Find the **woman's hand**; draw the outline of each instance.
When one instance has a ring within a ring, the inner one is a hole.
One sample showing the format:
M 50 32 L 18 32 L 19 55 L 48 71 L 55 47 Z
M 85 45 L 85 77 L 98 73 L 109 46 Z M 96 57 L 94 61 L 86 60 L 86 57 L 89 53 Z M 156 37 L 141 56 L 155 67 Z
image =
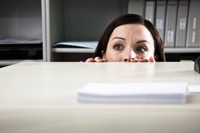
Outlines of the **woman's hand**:
M 101 59 L 100 57 L 96 57 L 94 58 L 89 58 L 85 61 L 88 62 L 107 62 L 109 60 L 105 59 Z
M 130 60 L 130 62 L 156 62 L 153 58 L 153 57 L 148 58 L 150 59 L 146 59 L 140 58 L 142 59 L 132 58 Z
M 130 60 L 130 62 L 156 62 L 153 58 L 153 57 L 148 58 L 150 59 L 146 59 L 140 58 L 142 59 L 132 58 Z M 96 57 L 94 58 L 89 58 L 85 61 L 88 62 L 108 62 L 108 60 L 106 59 L 101 59 L 100 57 Z

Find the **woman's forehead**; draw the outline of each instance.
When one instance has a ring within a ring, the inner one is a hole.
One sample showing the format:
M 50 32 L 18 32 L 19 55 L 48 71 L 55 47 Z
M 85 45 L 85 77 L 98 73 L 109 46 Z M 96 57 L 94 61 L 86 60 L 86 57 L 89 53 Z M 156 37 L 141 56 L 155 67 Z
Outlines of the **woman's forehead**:
M 116 27 L 110 37 L 110 38 L 117 37 L 115 36 L 120 37 L 127 38 L 131 37 L 129 38 L 134 38 L 134 39 L 136 38 L 141 39 L 139 38 L 143 39 L 141 38 L 153 39 L 151 34 L 147 28 L 143 25 L 141 24 L 126 24 L 124 25 L 123 25 Z
M 119 34 L 122 30 L 124 32 L 128 32 L 143 31 L 148 30 L 144 25 L 140 24 L 124 24 L 126 25 L 121 25 L 117 27 L 114 29 L 113 34 L 115 32 L 119 32 Z

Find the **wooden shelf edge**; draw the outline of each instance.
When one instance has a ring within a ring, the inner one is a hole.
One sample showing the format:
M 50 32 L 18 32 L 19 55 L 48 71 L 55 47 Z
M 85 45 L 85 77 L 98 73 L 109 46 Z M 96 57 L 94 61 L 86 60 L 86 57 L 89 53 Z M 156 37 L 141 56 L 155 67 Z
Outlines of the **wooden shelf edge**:
M 200 53 L 200 48 L 164 48 L 165 53 Z
M 52 48 L 52 52 L 57 53 L 94 53 L 95 51 L 95 49 L 91 49 L 77 48 Z M 200 53 L 200 48 L 164 48 L 165 53 Z
M 95 49 L 91 49 L 77 48 L 52 48 L 52 52 L 59 53 L 94 53 L 95 51 Z

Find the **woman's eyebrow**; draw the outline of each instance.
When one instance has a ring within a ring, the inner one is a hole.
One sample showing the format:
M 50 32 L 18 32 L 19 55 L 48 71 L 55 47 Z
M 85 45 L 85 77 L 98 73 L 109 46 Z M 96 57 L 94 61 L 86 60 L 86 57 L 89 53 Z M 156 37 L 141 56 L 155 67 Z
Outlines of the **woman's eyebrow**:
M 141 41 L 137 41 L 136 43 L 140 43 L 145 42 L 150 43 L 146 40 L 139 40 Z
M 115 37 L 112 39 L 120 39 L 124 41 L 126 41 L 125 38 L 119 37 Z

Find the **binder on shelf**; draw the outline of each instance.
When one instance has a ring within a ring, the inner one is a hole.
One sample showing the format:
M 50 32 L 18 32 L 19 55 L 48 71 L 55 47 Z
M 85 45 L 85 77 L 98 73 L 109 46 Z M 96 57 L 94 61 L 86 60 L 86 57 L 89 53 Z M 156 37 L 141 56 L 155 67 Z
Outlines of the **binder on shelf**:
M 176 27 L 176 40 L 175 47 L 186 47 L 186 35 L 187 29 L 188 9 L 189 1 L 187 0 L 180 0 L 178 8 L 177 26 Z
M 150 1 L 147 0 L 146 3 L 145 16 L 146 19 L 149 20 L 154 26 L 154 18 L 155 14 L 154 16 L 155 12 L 155 1 L 153 0 L 148 0 Z
M 159 33 L 161 38 L 163 41 L 164 43 L 164 37 L 165 25 L 165 21 L 166 7 L 167 1 L 165 0 L 158 0 L 156 6 L 156 13 L 155 26 L 157 29 Z
M 187 36 L 186 47 L 200 47 L 200 1 L 198 0 L 190 0 L 190 5 L 189 12 L 188 23 Z
M 175 38 L 177 18 L 177 9 L 178 1 L 176 0 L 169 0 L 167 6 L 166 20 L 165 31 L 165 36 L 164 47 L 175 47 Z
M 129 0 L 128 5 L 128 13 L 137 14 L 143 16 L 144 16 L 145 4 L 145 0 Z

